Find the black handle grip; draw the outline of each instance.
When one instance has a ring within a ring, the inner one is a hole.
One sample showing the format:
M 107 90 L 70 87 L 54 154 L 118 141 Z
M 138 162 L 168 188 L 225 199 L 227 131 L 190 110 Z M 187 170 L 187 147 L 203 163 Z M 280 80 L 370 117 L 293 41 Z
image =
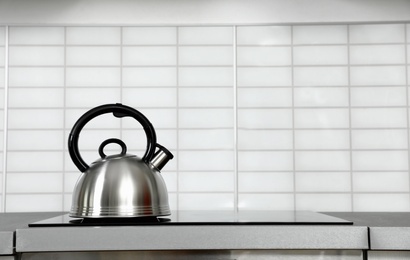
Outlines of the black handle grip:
M 110 113 L 117 117 L 122 117 L 129 116 L 134 118 L 142 125 L 147 137 L 147 148 L 145 153 L 142 158 L 145 162 L 149 162 L 152 158 L 154 154 L 155 150 L 156 142 L 156 134 L 154 128 L 147 118 L 141 113 L 133 108 L 118 103 L 116 104 L 112 104 L 102 105 L 94 108 L 90 110 L 80 117 L 74 125 L 70 133 L 68 141 L 68 147 L 70 156 L 74 163 L 81 172 L 86 171 L 89 167 L 87 163 L 83 160 L 80 154 L 78 146 L 79 135 L 84 126 L 91 120 L 96 117 L 103 114 Z

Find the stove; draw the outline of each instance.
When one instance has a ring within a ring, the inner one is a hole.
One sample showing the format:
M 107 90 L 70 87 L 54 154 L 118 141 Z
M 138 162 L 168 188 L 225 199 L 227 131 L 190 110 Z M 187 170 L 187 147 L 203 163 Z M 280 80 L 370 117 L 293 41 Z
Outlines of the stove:
M 82 226 L 127 226 L 150 225 L 353 225 L 353 222 L 324 214 L 310 211 L 241 211 L 237 212 L 231 211 L 173 211 L 172 216 L 158 217 L 119 218 L 71 218 L 66 214 L 32 223 L 27 226 L 32 227 L 59 227 Z

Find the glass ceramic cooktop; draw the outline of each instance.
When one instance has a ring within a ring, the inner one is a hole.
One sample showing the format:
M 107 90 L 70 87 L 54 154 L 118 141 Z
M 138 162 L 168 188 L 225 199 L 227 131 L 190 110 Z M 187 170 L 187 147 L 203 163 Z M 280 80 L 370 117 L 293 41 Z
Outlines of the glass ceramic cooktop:
M 67 214 L 47 219 L 29 224 L 29 227 L 49 227 L 72 226 L 113 226 L 118 225 L 122 226 L 129 225 L 265 225 L 352 225 L 353 222 L 320 213 L 308 211 L 242 211 L 238 212 L 228 211 L 173 211 L 171 216 L 155 217 L 121 218 L 88 218 L 84 219 L 78 218 L 71 218 Z

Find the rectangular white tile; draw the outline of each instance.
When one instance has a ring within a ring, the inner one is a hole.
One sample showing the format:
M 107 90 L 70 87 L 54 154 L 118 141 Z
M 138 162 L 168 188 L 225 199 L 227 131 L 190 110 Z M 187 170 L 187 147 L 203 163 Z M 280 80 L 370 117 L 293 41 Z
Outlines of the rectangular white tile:
M 176 86 L 177 80 L 177 71 L 175 68 L 159 67 L 154 68 L 123 68 L 122 73 L 122 82 L 123 86 L 128 87 L 152 87 L 154 86 L 159 87 L 163 87 Z
M 122 40 L 124 45 L 171 45 L 176 44 L 177 40 L 177 27 L 122 27 Z
M 320 87 L 304 87 L 302 88 L 296 88 L 293 90 L 294 94 L 294 103 L 296 107 L 337 107 L 341 106 L 348 107 L 349 105 L 349 89 L 345 87 L 336 87 L 332 88 Z
M 6 27 L 2 26 L 0 28 L 0 46 L 5 46 Z
M 233 40 L 233 27 L 178 27 L 178 43 L 184 45 L 214 45 L 223 44 L 225 45 L 232 44 Z
M 406 73 L 405 66 L 379 66 L 375 67 L 350 67 L 350 75 L 351 85 L 355 85 L 360 86 L 364 85 L 375 86 L 404 85 L 406 84 Z
M 250 129 L 271 129 L 292 128 L 292 109 L 240 109 L 238 112 L 238 119 L 237 124 L 239 128 Z
M 395 171 L 393 170 L 402 171 L 408 171 L 408 151 L 352 151 L 352 166 L 354 171 Z
M 178 112 L 179 127 L 182 128 L 233 128 L 233 109 L 180 109 Z
M 135 104 L 139 107 L 176 107 L 177 103 L 177 90 L 174 88 L 123 88 L 122 91 L 122 99 L 125 104 Z
M 29 67 L 19 68 L 15 67 L 9 69 L 9 86 L 12 87 L 16 86 L 19 87 L 64 87 L 64 68 L 41 68 L 35 67 L 27 68 Z
M 62 150 L 66 139 L 64 138 L 63 131 L 45 131 L 31 130 L 27 131 L 10 130 L 8 133 L 8 149 L 11 150 Z
M 10 172 L 42 172 L 40 173 L 49 172 L 61 172 L 63 169 L 63 152 L 45 152 L 41 151 L 31 152 L 15 152 L 9 151 L 7 158 L 7 170 Z
M 378 128 L 401 127 L 407 127 L 406 108 L 355 108 L 351 110 L 351 126 L 354 128 Z
M 293 69 L 294 85 L 297 86 L 344 86 L 348 85 L 348 67 L 297 67 Z
M 220 68 L 216 67 L 212 68 L 211 67 L 205 68 L 191 68 L 185 67 L 178 69 L 178 80 L 179 86 L 185 86 L 196 87 L 194 86 L 203 87 L 227 87 L 233 85 L 233 68 Z
M 286 210 L 294 210 L 294 194 L 239 194 L 238 199 L 238 206 L 239 210 L 279 210 L 277 211 Z
M 292 86 L 292 68 L 283 67 L 285 68 L 277 67 L 269 68 L 263 67 L 265 68 L 237 68 L 237 85 L 241 87 L 265 87 L 288 86 Z
M 352 142 L 352 148 L 355 149 L 406 149 L 408 148 L 407 135 L 407 130 L 386 129 L 382 130 L 373 129 L 371 130 L 352 130 L 351 134 Z
M 349 127 L 349 109 L 334 109 L 297 109 L 293 112 L 295 117 L 294 120 L 295 128 L 345 128 Z
M 238 193 L 247 192 L 293 192 L 294 183 L 293 174 L 292 172 L 238 172 Z
M 26 195 L 8 194 L 6 200 L 6 212 L 49 212 L 58 211 L 56 212 L 62 211 L 63 207 L 62 205 L 63 197 L 61 194 L 47 194 L 49 195 L 41 194 L 30 194 Z
M 166 108 L 162 109 L 149 109 L 143 108 L 139 109 L 138 104 L 132 105 L 134 104 L 126 104 L 132 106 L 138 110 L 147 117 L 156 129 L 167 128 L 176 128 L 177 124 L 177 110 L 175 109 Z M 128 122 L 126 117 L 123 119 L 123 127 L 126 128 L 135 128 L 136 126 L 140 127 L 139 126 L 137 122 L 131 118 L 128 118 Z
M 233 193 L 180 193 L 178 196 L 178 209 L 181 210 L 234 210 L 234 198 Z
M 296 210 L 324 211 L 329 211 L 327 212 L 336 211 L 351 211 L 351 194 L 296 194 Z
M 293 149 L 293 138 L 292 131 L 288 130 L 248 130 L 238 129 L 238 149 L 243 150 L 259 150 L 282 149 Z
M 64 113 L 62 109 L 9 109 L 8 114 L 9 112 L 8 123 L 9 129 L 14 129 L 18 128 L 23 129 L 45 129 L 62 128 L 64 124 Z
M 291 26 L 237 26 L 237 44 L 240 45 L 286 45 L 291 44 Z
M 364 24 L 360 25 L 349 25 L 349 35 L 350 43 L 401 43 L 405 41 L 405 28 L 404 24 Z
M 13 173 L 7 175 L 7 191 L 10 195 L 10 193 L 57 193 L 63 191 L 63 177 L 61 173 Z
M 351 192 L 351 179 L 350 172 L 296 172 L 295 179 L 295 187 L 296 191 L 301 192 Z
M 57 27 L 35 26 L 30 27 L 18 26 L 9 26 L 9 44 L 12 45 L 16 44 L 21 45 L 64 45 L 65 34 L 64 27 Z
M 4 88 L 5 84 L 5 69 L 0 67 L 0 88 Z
M 347 34 L 348 30 L 346 25 L 309 25 L 305 26 L 293 26 L 293 44 L 343 44 L 347 43 L 348 36 Z
M 348 62 L 348 50 L 346 46 L 300 46 L 293 48 L 293 64 L 296 65 L 346 65 Z
M 27 46 L 10 46 L 9 51 L 9 65 L 12 66 L 60 66 L 64 65 L 64 47 L 43 46 L 39 47 Z
M 121 51 L 120 47 L 112 47 L 95 46 L 91 47 L 66 47 L 66 65 L 71 66 L 89 66 L 93 65 L 98 66 L 119 66 L 121 63 Z
M 350 136 L 348 130 L 296 130 L 294 138 L 295 142 L 295 149 L 317 149 L 319 150 L 324 149 L 350 149 Z
M 233 107 L 234 100 L 233 89 L 231 88 L 180 88 L 178 91 L 178 97 L 179 107 Z
M 408 172 L 354 172 L 353 177 L 353 191 L 358 192 L 409 192 L 409 176 Z
M 0 67 L 4 67 L 5 65 L 5 47 L 0 47 Z
M 104 114 L 95 118 L 88 123 L 87 123 L 86 127 L 89 129 L 93 129 L 97 128 L 100 129 L 105 128 L 109 128 L 120 129 L 120 120 L 112 115 L 113 114 Z M 67 130 L 71 130 L 71 129 L 77 120 L 90 109 L 92 108 L 91 105 L 90 107 L 78 109 L 75 109 L 67 107 L 65 110 L 65 114 L 64 115 L 65 121 L 64 123 Z
M 233 63 L 233 47 L 222 47 L 208 46 L 204 47 L 188 46 L 183 47 L 179 47 L 178 52 L 178 64 L 182 66 L 188 66 L 192 65 L 197 66 L 231 66 Z
M 69 87 L 116 87 L 120 86 L 121 82 L 121 74 L 119 68 L 105 68 L 99 67 L 101 68 L 66 68 L 66 85 Z
M 375 46 L 369 45 L 367 46 L 350 46 L 349 52 L 350 58 L 350 64 L 401 64 L 405 63 L 405 45 L 384 45 Z
M 177 48 L 175 47 L 147 46 L 142 47 L 123 47 L 122 52 L 122 64 L 128 66 L 160 66 L 158 65 L 167 66 L 172 66 L 176 65 L 177 61 Z
M 292 88 L 239 88 L 237 91 L 237 101 L 238 107 L 242 108 L 249 107 L 292 107 Z
M 9 88 L 8 103 L 10 108 L 53 108 L 64 107 L 64 88 Z
M 232 171 L 234 167 L 234 155 L 233 151 L 179 151 L 179 157 L 177 158 L 179 166 L 179 170 L 184 171 Z M 206 160 L 203 159 L 206 158 Z
M 121 103 L 120 89 L 116 88 L 70 88 L 66 90 L 66 105 L 70 107 L 78 107 L 97 106 L 110 103 Z
M 268 47 L 263 46 L 259 47 L 237 47 L 237 65 L 240 66 L 286 66 L 291 65 L 292 61 L 292 53 L 290 47 Z
M 178 139 L 179 149 L 234 149 L 234 133 L 232 129 L 208 129 L 206 130 L 178 130 Z
M 353 198 L 354 200 L 354 206 L 353 210 L 358 211 L 381 212 L 379 211 L 388 212 L 406 212 L 410 210 L 408 193 L 398 194 L 380 194 L 374 193 L 372 194 L 355 194 Z
M 377 107 L 390 106 L 406 106 L 406 87 L 355 87 L 350 89 L 350 100 L 352 106 L 373 106 Z
M 292 152 L 284 151 L 238 151 L 238 171 L 289 171 L 293 170 L 293 156 Z
M 234 188 L 234 172 L 184 172 L 179 174 L 178 183 L 179 191 L 184 192 L 233 192 Z
M 146 136 L 145 132 L 141 129 L 123 129 L 121 132 L 121 138 L 126 144 L 128 149 L 131 150 L 144 149 L 146 141 Z M 157 137 L 157 142 L 165 147 L 172 152 L 176 151 L 178 146 L 177 143 L 177 130 L 160 129 L 159 130 L 155 124 L 155 129 Z M 135 125 L 139 125 L 137 121 L 135 121 Z
M 295 154 L 295 167 L 297 171 L 346 171 L 350 170 L 350 153 L 343 151 L 296 151 Z
M 121 27 L 101 27 L 98 26 L 94 27 L 66 27 L 66 44 L 69 45 L 117 45 L 121 43 Z

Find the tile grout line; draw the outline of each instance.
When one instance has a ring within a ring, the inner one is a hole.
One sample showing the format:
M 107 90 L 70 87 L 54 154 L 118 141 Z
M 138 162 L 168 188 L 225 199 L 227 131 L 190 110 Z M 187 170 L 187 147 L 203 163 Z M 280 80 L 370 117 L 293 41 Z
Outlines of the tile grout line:
M 348 99 L 349 129 L 349 160 L 350 182 L 350 191 L 351 207 L 351 211 L 354 211 L 354 193 L 353 184 L 354 186 L 353 179 L 353 164 L 352 133 L 352 117 L 351 96 L 351 81 L 350 68 L 351 70 L 350 63 L 350 25 L 347 25 L 347 30 L 346 34 L 347 38 L 347 77 L 348 83 L 347 81 L 348 87 Z
M 296 205 L 296 154 L 295 149 L 296 151 L 295 138 L 295 104 L 294 99 L 295 101 L 294 92 L 294 61 L 293 30 L 293 26 L 290 26 L 291 44 L 291 88 L 292 102 L 291 106 L 292 112 L 292 159 L 293 166 L 292 164 L 293 170 L 292 172 L 293 176 L 293 209 L 295 212 L 297 208 Z
M 64 30 L 64 71 L 63 78 L 64 76 L 63 83 L 64 81 L 63 92 L 63 135 L 65 138 L 66 128 L 66 88 L 67 82 L 66 78 L 67 70 L 66 66 L 67 54 L 67 46 L 66 48 L 67 42 L 67 28 L 65 25 Z M 62 171 L 63 175 L 62 182 L 62 187 L 63 193 L 65 192 L 65 180 L 66 174 L 65 170 L 66 166 L 66 159 L 65 157 L 66 143 L 63 137 L 63 149 L 62 158 L 63 156 L 62 165 Z M 62 209 L 64 212 L 66 204 L 65 203 L 64 194 L 63 194 L 62 199 Z
M 120 87 L 119 85 L 120 91 L 120 102 L 122 105 L 123 101 L 123 27 L 120 27 L 120 66 L 120 71 L 119 69 L 120 75 Z M 123 137 L 123 121 L 120 117 L 120 138 L 122 141 Z
M 2 180 L 2 199 L 1 212 L 6 212 L 6 196 L 7 184 L 6 186 L 7 180 L 7 154 L 8 124 L 8 85 L 9 63 L 8 65 L 9 57 L 9 26 L 5 26 L 5 48 L 4 52 L 5 56 L 4 73 L 4 106 L 3 104 L 4 109 L 3 114 L 4 112 L 3 125 L 3 157 Z
M 234 155 L 234 208 L 235 212 L 239 212 L 239 170 L 238 159 L 239 155 L 238 146 L 238 105 L 237 82 L 237 26 L 233 26 L 233 83 L 233 99 L 234 127 Z
M 180 89 L 179 84 L 179 26 L 175 26 L 176 40 L 176 72 L 176 157 L 176 197 L 176 209 L 179 210 L 180 186 L 180 177 L 179 158 L 179 136 L 180 132 L 179 123 L 179 93 Z
M 410 147 L 410 138 L 409 133 L 410 135 L 410 130 L 409 107 L 409 83 L 408 68 L 409 70 L 408 63 L 408 43 L 407 36 L 408 38 L 407 32 L 408 24 L 404 24 L 404 37 L 405 63 L 405 70 L 406 90 L 406 107 L 407 105 L 406 113 L 407 133 L 407 138 L 408 144 L 407 142 L 407 147 L 408 171 L 410 168 L 410 159 L 409 155 Z M 409 179 L 409 192 L 410 190 L 410 177 Z M 409 197 L 409 204 L 410 202 L 410 192 L 408 193 Z M 407 174 L 409 178 L 409 173 L 407 173 Z

